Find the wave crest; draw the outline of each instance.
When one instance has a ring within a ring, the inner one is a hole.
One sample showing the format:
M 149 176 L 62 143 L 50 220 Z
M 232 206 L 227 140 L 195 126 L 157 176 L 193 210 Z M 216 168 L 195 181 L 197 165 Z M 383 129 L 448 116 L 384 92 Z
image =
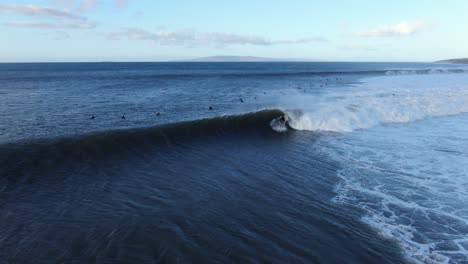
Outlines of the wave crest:
M 466 75 L 413 76 L 407 75 L 395 77 L 379 77 L 370 79 L 358 87 L 335 92 L 323 97 L 303 98 L 292 97 L 284 104 L 295 109 L 300 109 L 300 111 L 286 111 L 291 118 L 289 125 L 296 130 L 349 132 L 359 129 L 364 129 L 385 123 L 397 123 L 410 122 L 434 116 L 442 116 L 453 115 L 468 112 L 468 89 L 467 85 L 468 79 Z

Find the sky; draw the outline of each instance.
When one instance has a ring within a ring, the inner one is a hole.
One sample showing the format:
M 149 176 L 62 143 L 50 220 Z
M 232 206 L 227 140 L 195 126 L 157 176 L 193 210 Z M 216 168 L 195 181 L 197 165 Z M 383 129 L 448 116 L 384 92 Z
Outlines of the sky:
M 286 59 L 329 61 L 429 61 L 453 58 L 468 57 L 468 35 L 466 30 L 468 25 L 468 0 L 412 0 L 377 1 L 373 0 L 330 0 L 326 1 L 304 0 L 277 1 L 271 0 L 196 0 L 173 0 L 169 1 L 149 0 L 0 0 L 0 62 L 81 61 L 156 61 L 179 60 L 218 55 L 251 56 Z

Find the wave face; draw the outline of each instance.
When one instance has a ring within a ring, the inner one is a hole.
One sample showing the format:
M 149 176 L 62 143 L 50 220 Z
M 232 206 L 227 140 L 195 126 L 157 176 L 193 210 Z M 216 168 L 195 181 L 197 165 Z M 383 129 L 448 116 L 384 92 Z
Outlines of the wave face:
M 453 115 L 468 112 L 468 90 L 466 86 L 468 75 L 451 75 L 423 76 L 413 75 L 393 77 L 380 77 L 367 79 L 365 83 L 353 89 L 339 90 L 323 96 L 310 97 L 298 96 L 286 97 L 282 103 L 288 108 L 301 110 L 286 111 L 291 118 L 290 126 L 297 130 L 349 132 L 359 129 L 366 129 L 380 124 L 393 123 L 405 123 L 423 119 L 429 117 Z
M 264 135 L 275 133 L 270 126 L 270 121 L 285 113 L 280 110 L 261 110 L 261 111 L 237 115 L 224 116 L 164 125 L 147 128 L 141 128 L 101 132 L 84 135 L 54 139 L 48 139 L 28 141 L 0 145 L 0 175 L 7 176 L 0 179 L 10 181 L 14 183 L 18 181 L 16 177 L 18 173 L 29 169 L 36 170 L 39 165 L 53 166 L 57 163 L 64 163 L 68 160 L 76 162 L 104 158 L 117 153 L 121 154 L 131 152 L 136 148 L 153 147 L 160 145 L 169 146 L 183 142 L 189 142 L 202 138 L 231 133 L 237 134 L 254 132 Z

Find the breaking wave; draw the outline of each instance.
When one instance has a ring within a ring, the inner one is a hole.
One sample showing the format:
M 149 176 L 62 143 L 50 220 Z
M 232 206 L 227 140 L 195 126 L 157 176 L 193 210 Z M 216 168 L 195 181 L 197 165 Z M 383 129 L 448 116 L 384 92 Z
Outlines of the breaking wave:
M 3 177 L 0 181 L 11 181 L 15 182 L 19 179 L 4 179 L 22 173 L 29 169 L 37 169 L 42 166 L 54 166 L 54 164 L 66 164 L 68 160 L 77 161 L 95 160 L 114 155 L 124 155 L 129 152 L 135 155 L 136 147 L 161 147 L 168 146 L 202 138 L 231 133 L 240 136 L 244 133 L 261 133 L 265 135 L 272 135 L 277 134 L 270 126 L 270 121 L 285 113 L 280 110 L 272 109 L 237 115 L 232 115 L 182 122 L 152 127 L 121 130 L 107 131 L 71 137 L 37 140 L 26 142 L 11 143 L 0 145 L 0 173 Z
M 342 90 L 320 97 L 291 96 L 283 101 L 283 105 L 289 109 L 300 109 L 286 112 L 291 117 L 290 126 L 297 130 L 349 132 L 359 129 L 366 129 L 381 124 L 410 122 L 420 120 L 428 117 L 453 115 L 468 112 L 468 90 L 464 83 L 468 83 L 468 75 L 440 75 L 436 77 L 407 75 L 396 77 L 379 77 L 369 79 L 359 87 Z

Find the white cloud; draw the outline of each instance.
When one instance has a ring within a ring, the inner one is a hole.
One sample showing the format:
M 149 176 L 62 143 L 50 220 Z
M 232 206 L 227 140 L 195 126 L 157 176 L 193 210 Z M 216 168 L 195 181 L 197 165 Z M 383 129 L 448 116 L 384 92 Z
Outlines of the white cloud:
M 356 36 L 363 37 L 390 37 L 405 36 L 412 35 L 422 30 L 428 26 L 428 23 L 423 21 L 404 21 L 394 25 L 384 25 L 372 30 L 368 31 L 355 33 Z
M 108 2 L 110 1 L 98 0 L 49 0 L 52 4 L 56 4 L 66 8 L 69 10 L 73 10 L 77 12 L 86 12 L 94 8 L 98 3 L 99 2 Z M 128 0 L 114 0 L 113 5 L 118 8 L 126 8 L 128 5 Z
M 137 28 L 129 28 L 124 31 L 116 32 L 110 32 L 104 33 L 105 38 L 116 40 L 124 38 L 134 40 L 151 40 L 163 45 L 186 45 L 190 46 L 197 45 L 210 45 L 220 47 L 231 45 L 262 45 L 264 46 L 286 44 L 301 44 L 315 42 L 322 42 L 327 40 L 319 37 L 303 38 L 295 40 L 271 40 L 262 36 L 250 35 L 243 35 L 230 33 L 216 32 L 201 33 L 192 30 L 174 31 L 163 31 L 163 30 L 152 32 Z
M 53 18 L 68 19 L 81 20 L 85 19 L 80 16 L 67 11 L 45 7 L 30 5 L 14 5 L 0 4 L 0 13 L 15 14 L 20 14 L 29 16 L 40 17 Z
M 5 23 L 5 25 L 13 27 L 37 28 L 52 29 L 60 29 L 58 28 L 67 29 L 65 28 L 72 29 L 91 29 L 96 27 L 96 23 L 92 21 L 84 21 L 62 22 L 50 22 L 30 21 L 12 21 L 14 22 L 9 22 Z
M 5 23 L 4 25 L 12 27 L 26 27 L 31 28 L 56 29 L 60 28 L 79 29 L 91 29 L 96 27 L 96 22 L 91 21 L 84 17 L 66 10 L 30 5 L 0 5 L 0 13 L 17 14 L 35 18 L 45 19 L 47 20 L 10 21 Z
M 303 38 L 295 40 L 284 40 L 272 41 L 271 44 L 299 44 L 315 42 L 327 42 L 328 40 L 324 38 L 320 37 L 311 37 L 307 38 Z

